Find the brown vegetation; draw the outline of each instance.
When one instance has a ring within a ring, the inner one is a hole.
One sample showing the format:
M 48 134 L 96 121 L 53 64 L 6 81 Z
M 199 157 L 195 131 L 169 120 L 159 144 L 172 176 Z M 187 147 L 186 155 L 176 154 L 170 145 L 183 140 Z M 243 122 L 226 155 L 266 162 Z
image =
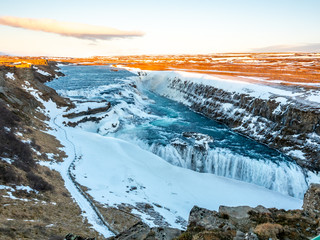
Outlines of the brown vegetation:
M 142 70 L 180 70 L 199 73 L 232 77 L 240 81 L 257 81 L 250 78 L 238 78 L 238 76 L 251 77 L 260 77 L 271 82 L 266 84 L 278 84 L 273 80 L 281 81 L 281 84 L 287 84 L 304 85 L 304 83 L 320 83 L 320 54 L 314 53 L 233 53 L 229 54 L 188 55 L 170 55 L 154 56 L 150 55 L 132 56 L 104 57 L 80 58 L 72 58 L 50 59 L 57 61 L 88 65 L 121 64 L 129 67 L 138 68 Z
M 18 57 L 4 56 L 0 56 L 0 65 L 5 66 L 20 68 L 29 68 L 33 65 L 48 65 L 48 61 L 46 59 L 39 57 Z

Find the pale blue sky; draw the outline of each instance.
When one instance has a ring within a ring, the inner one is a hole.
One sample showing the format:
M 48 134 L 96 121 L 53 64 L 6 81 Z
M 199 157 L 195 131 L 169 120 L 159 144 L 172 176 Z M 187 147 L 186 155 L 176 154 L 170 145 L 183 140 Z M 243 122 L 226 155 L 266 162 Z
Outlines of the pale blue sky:
M 6 52 L 15 54 L 38 55 L 81 56 L 102 55 L 196 53 L 231 52 L 243 52 L 275 45 L 294 46 L 320 43 L 320 12 L 320 0 L 200 0 L 163 0 L 159 1 L 151 0 L 119 0 L 115 1 L 99 0 L 63 0 L 49 1 L 31 0 L 27 1 L 17 0 L 1 0 L 0 16 L 8 16 L 30 18 L 44 18 L 67 22 L 82 23 L 116 28 L 122 30 L 137 30 L 145 32 L 145 36 L 135 38 L 91 41 L 62 36 L 56 34 L 15 28 L 0 25 L 0 52 Z

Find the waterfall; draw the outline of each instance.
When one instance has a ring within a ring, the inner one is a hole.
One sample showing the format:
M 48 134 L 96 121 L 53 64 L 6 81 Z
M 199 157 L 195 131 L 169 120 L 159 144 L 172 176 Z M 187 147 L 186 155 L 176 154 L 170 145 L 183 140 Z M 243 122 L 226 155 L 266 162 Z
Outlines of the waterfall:
M 269 160 L 264 160 L 254 159 L 234 153 L 227 149 L 223 148 L 211 148 L 207 150 L 199 149 L 196 147 L 188 145 L 169 144 L 165 145 L 155 143 L 150 145 L 145 144 L 143 147 L 174 165 L 200 172 L 208 173 L 252 183 L 293 197 L 302 198 L 308 187 L 303 170 L 297 165 L 291 162 L 276 162 Z

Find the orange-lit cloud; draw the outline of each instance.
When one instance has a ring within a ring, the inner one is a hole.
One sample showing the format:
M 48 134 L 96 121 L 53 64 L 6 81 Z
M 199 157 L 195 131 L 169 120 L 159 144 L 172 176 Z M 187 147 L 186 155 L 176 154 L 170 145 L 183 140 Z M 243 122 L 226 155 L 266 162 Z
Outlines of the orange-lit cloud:
M 54 20 L 50 19 L 35 19 L 14 17 L 6 16 L 2 16 L 0 19 L 0 25 L 4 25 L 13 27 L 26 29 L 45 32 L 58 34 L 63 36 L 80 38 L 81 39 L 97 40 L 98 39 L 106 40 L 114 38 L 120 38 L 139 37 L 144 35 L 144 33 L 139 31 L 124 31 L 112 28 L 107 27 L 76 23 L 64 22 Z

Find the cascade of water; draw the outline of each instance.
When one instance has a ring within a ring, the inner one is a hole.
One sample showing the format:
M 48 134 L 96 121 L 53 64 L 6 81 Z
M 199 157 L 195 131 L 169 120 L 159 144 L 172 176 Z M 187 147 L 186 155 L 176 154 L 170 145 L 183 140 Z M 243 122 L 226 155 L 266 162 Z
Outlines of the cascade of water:
M 221 176 L 256 184 L 275 191 L 298 198 L 303 198 L 303 196 L 308 187 L 302 169 L 294 163 L 288 162 L 282 162 L 264 161 L 243 156 L 234 153 L 227 149 L 221 148 L 211 148 L 207 151 L 201 150 L 189 145 L 171 145 L 173 144 L 164 145 L 155 143 L 150 145 L 144 143 L 143 147 L 141 143 L 139 145 L 148 150 L 154 153 L 172 164 L 196 171 L 215 174 Z

